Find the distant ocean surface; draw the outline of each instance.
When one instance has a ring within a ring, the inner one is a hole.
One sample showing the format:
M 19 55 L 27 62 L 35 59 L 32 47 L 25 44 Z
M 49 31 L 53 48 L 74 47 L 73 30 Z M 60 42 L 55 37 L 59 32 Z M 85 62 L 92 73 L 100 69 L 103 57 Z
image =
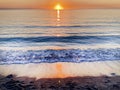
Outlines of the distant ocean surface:
M 116 60 L 120 60 L 120 9 L 104 9 L 106 10 L 100 9 L 83 9 L 79 10 L 64 10 L 60 11 L 59 16 L 57 12 L 58 11 L 50 10 L 0 10 L 0 64 L 11 64 L 36 63 L 44 63 L 65 62 L 73 62 L 75 63 L 88 62 Z

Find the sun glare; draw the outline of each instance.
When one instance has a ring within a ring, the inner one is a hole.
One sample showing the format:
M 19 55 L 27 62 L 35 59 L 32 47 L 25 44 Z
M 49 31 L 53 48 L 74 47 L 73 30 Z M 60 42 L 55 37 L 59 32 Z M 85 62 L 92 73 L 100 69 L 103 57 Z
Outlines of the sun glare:
M 59 4 L 58 4 L 53 8 L 56 10 L 63 10 L 64 9 L 63 6 L 62 6 Z

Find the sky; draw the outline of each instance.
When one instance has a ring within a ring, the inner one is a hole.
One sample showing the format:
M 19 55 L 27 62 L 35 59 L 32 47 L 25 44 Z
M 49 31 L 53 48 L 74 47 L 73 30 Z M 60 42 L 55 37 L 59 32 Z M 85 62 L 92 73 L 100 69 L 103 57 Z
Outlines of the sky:
M 72 9 L 87 8 L 120 8 L 120 0 L 0 0 L 0 8 L 33 8 L 48 9 L 54 9 L 52 8 L 56 5 L 55 4 L 59 3 L 66 9 Z

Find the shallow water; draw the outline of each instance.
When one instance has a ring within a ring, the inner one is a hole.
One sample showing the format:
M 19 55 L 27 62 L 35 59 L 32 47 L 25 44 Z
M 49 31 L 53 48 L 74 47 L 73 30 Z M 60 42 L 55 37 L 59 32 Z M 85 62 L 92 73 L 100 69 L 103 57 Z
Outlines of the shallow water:
M 120 10 L 118 9 L 110 9 L 106 10 L 100 9 L 82 9 L 80 10 L 66 10 L 60 11 L 60 14 L 58 15 L 57 11 L 51 10 L 0 10 L 0 59 L 0 64 L 9 64 L 20 63 L 49 62 L 77 62 L 77 63 L 90 61 L 94 62 L 95 61 L 118 60 L 120 60 L 120 50 L 119 52 L 120 44 L 120 29 L 119 31 L 120 25 Z M 85 50 L 82 50 L 84 46 Z

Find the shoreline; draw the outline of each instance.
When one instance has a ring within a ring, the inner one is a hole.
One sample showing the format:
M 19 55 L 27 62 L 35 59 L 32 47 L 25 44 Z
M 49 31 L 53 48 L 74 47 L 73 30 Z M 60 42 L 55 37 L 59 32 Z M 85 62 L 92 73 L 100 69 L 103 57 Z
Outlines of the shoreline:
M 111 76 L 112 73 L 115 73 L 115 75 L 120 75 L 120 70 L 119 65 L 120 67 L 120 61 L 101 61 L 103 62 L 99 61 L 101 62 L 91 62 L 75 63 L 66 62 L 50 63 L 42 63 L 36 64 L 38 63 L 32 64 L 34 63 L 30 64 L 18 64 L 4 65 L 0 65 L 0 74 L 4 76 L 6 76 L 10 74 L 13 74 L 19 76 L 17 77 L 29 76 L 30 78 L 34 78 L 33 77 L 37 79 L 44 78 L 61 78 L 72 77 L 81 76 L 79 77 L 84 76 L 105 76 L 103 75 Z

